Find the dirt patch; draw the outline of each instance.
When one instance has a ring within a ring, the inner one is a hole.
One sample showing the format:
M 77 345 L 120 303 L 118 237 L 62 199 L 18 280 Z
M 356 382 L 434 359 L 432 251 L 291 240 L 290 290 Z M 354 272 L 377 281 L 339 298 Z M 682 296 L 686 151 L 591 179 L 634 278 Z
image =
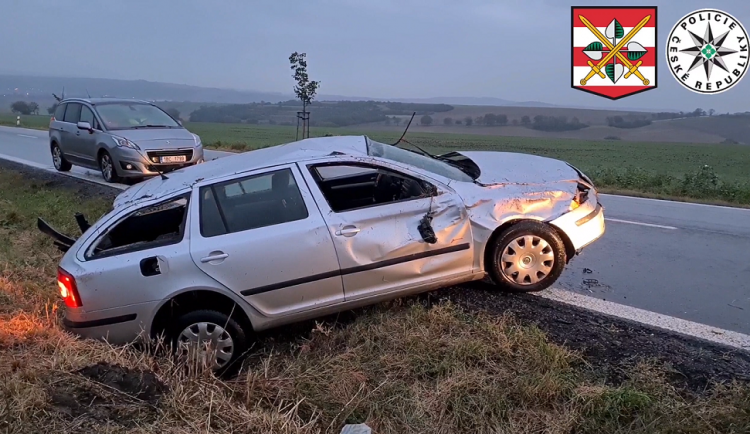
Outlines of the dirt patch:
M 70 419 L 87 420 L 94 422 L 112 422 L 124 426 L 151 422 L 156 418 L 158 405 L 162 396 L 167 392 L 167 387 L 151 372 L 133 370 L 120 366 L 101 362 L 95 365 L 88 366 L 70 375 L 57 378 L 50 382 L 49 393 L 52 409 L 62 416 Z
M 445 289 L 432 293 L 431 297 L 452 301 L 469 310 L 479 310 L 499 315 L 508 312 L 526 324 L 535 324 L 554 342 L 581 353 L 593 372 L 604 376 L 608 383 L 618 385 L 628 378 L 626 372 L 632 372 L 635 365 L 642 361 L 656 361 L 663 364 L 671 384 L 695 392 L 703 392 L 711 382 L 727 383 L 736 380 L 750 383 L 750 352 L 734 349 L 631 322 L 531 295 L 502 294 L 489 284 L 482 282 L 475 284 Z

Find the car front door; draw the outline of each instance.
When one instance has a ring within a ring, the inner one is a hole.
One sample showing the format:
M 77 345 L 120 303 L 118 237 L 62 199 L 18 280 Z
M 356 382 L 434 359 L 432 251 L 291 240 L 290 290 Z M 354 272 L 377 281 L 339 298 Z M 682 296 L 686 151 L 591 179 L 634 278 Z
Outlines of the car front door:
M 243 296 L 254 308 L 267 317 L 276 317 L 339 303 L 344 299 L 342 281 L 333 242 L 314 200 L 295 165 L 286 165 L 251 172 L 202 185 L 194 189 L 196 205 L 191 211 L 197 223 L 191 226 L 191 254 L 198 267 L 221 284 Z
M 334 242 L 341 269 L 346 301 L 398 291 L 405 291 L 451 278 L 472 274 L 474 249 L 469 218 L 463 203 L 458 195 L 447 187 L 417 175 L 410 175 L 375 160 L 367 163 L 333 159 L 329 161 L 299 165 L 322 213 Z M 429 228 L 433 231 L 436 239 L 430 240 Z

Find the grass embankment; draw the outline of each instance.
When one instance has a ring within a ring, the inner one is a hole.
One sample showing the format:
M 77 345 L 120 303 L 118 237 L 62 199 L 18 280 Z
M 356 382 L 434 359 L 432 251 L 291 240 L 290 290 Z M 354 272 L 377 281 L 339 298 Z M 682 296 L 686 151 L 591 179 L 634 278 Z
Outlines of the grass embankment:
M 60 330 L 55 271 L 60 255 L 34 226 L 37 215 L 70 234 L 77 234 L 73 214 L 82 210 L 92 221 L 108 208 L 109 198 L 95 195 L 95 188 L 64 177 L 45 182 L 0 167 L 0 394 L 0 428 L 5 432 L 133 432 L 174 433 L 217 432 L 298 433 L 339 432 L 344 423 L 366 422 L 378 433 L 442 432 L 459 433 L 675 433 L 746 432 L 750 427 L 750 388 L 744 385 L 718 386 L 700 396 L 674 389 L 666 379 L 667 372 L 653 366 L 636 367 L 625 375 L 627 382 L 609 386 L 575 354 L 551 342 L 539 329 L 525 326 L 510 316 L 495 317 L 467 312 L 449 304 L 434 306 L 395 302 L 365 310 L 344 324 L 303 325 L 298 335 L 263 337 L 258 353 L 248 362 L 248 370 L 232 382 L 222 382 L 197 371 L 185 371 L 163 359 L 152 358 L 134 349 L 112 348 L 102 343 L 76 339 Z M 62 189 L 62 185 L 80 185 L 79 191 Z

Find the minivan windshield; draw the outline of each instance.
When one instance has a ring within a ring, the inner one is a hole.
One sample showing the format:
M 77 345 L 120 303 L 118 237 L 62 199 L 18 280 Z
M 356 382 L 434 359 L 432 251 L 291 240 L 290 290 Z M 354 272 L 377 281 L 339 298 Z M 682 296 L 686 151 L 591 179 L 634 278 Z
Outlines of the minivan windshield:
M 134 129 L 157 128 L 181 128 L 180 124 L 165 112 L 159 108 L 150 104 L 130 102 L 106 103 L 96 105 L 96 109 L 100 116 L 105 126 L 109 130 L 121 130 Z
M 383 158 L 414 166 L 419 168 L 445 177 L 454 180 L 465 182 L 473 182 L 473 178 L 459 169 L 445 162 L 422 155 L 390 145 L 388 145 L 368 139 L 367 144 L 368 154 L 372 156 Z

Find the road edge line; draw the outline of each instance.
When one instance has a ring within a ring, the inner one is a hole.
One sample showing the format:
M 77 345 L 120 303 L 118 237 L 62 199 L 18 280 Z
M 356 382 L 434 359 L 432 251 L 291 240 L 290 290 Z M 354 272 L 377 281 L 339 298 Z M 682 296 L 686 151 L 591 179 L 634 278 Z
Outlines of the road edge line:
M 750 335 L 745 334 L 683 319 L 605 300 L 581 294 L 560 288 L 553 287 L 544 291 L 532 294 L 542 298 L 574 306 L 606 315 L 648 326 L 674 333 L 750 352 Z

